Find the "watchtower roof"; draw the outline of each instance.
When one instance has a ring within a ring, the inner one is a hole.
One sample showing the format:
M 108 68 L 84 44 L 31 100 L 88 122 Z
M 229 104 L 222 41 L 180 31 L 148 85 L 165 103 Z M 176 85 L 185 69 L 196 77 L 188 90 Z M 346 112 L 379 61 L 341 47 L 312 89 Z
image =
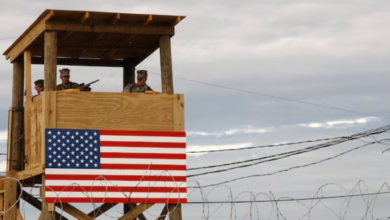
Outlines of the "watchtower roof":
M 44 48 L 44 31 L 56 31 L 58 35 L 57 38 L 57 57 L 63 61 L 59 60 L 58 64 L 77 65 L 77 60 L 86 59 L 92 59 L 99 63 L 99 66 L 122 66 L 119 62 L 126 58 L 133 59 L 136 65 L 141 62 L 159 48 L 159 37 L 162 35 L 174 36 L 174 27 L 186 16 L 170 15 L 137 14 L 84 11 L 54 10 L 48 9 L 43 12 L 35 21 L 3 54 L 12 63 L 17 59 L 22 57 L 23 52 L 27 49 L 31 50 L 32 59 L 32 63 L 37 64 L 43 64 Z

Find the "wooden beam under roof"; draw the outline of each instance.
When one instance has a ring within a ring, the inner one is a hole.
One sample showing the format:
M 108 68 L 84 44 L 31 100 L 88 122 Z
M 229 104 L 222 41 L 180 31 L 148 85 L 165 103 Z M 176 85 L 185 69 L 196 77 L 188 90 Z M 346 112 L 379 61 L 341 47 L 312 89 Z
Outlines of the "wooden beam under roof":
M 147 19 L 145 20 L 143 24 L 146 25 L 148 25 L 152 20 L 152 15 L 149 15 Z
M 98 41 L 105 33 L 105 32 L 101 33 L 94 39 L 94 42 Z
M 88 11 L 86 12 L 82 15 L 80 19 L 80 23 L 83 23 L 81 24 L 85 23 L 85 22 L 89 17 L 89 12 Z
M 94 47 L 76 45 L 68 45 L 64 46 L 58 47 L 58 52 L 60 53 L 64 51 L 84 50 L 88 50 L 99 51 L 103 50 L 106 51 L 112 48 L 113 47 L 104 47 L 106 46 Z M 116 46 L 117 51 L 126 51 L 132 53 L 149 53 L 151 50 L 151 48 L 131 47 L 126 47 Z M 43 46 L 33 46 L 35 47 L 30 47 L 33 56 L 42 55 L 43 55 L 44 49 L 43 51 Z
M 180 16 L 177 16 L 176 18 L 172 23 L 173 26 L 177 25 L 182 19 Z
M 147 26 L 131 25 L 133 26 L 125 25 L 110 25 L 102 23 L 98 23 L 93 25 L 88 25 L 77 23 L 47 21 L 45 27 L 46 30 L 61 31 L 67 31 L 88 32 L 92 32 L 101 33 L 105 32 L 110 33 L 136 34 L 155 35 L 174 35 L 174 27 L 170 26 Z
M 125 35 L 123 38 L 122 37 L 120 41 L 123 42 L 130 42 L 132 38 L 133 38 L 137 35 L 135 34 L 129 34 L 131 35 Z
M 111 24 L 116 24 L 120 19 L 120 13 L 117 13 L 115 17 L 111 22 Z
M 123 60 L 111 60 L 91 59 L 83 59 L 63 58 L 57 58 L 57 64 L 60 65 L 79 66 L 92 66 L 111 67 L 123 67 Z M 44 59 L 41 57 L 32 57 L 32 64 L 44 64 Z
M 111 48 L 105 52 L 102 57 L 102 59 L 110 59 L 108 60 L 112 59 L 112 58 L 115 54 L 117 51 L 117 49 L 115 48 Z
M 65 36 L 64 34 L 64 37 L 60 40 L 65 40 L 73 34 L 73 32 L 67 32 Z

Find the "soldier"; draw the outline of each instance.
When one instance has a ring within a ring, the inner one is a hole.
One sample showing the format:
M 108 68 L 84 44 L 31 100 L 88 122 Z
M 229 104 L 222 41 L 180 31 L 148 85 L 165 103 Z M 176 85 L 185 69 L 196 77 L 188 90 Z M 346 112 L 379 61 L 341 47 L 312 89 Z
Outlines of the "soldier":
M 60 74 L 60 78 L 62 81 L 62 83 L 57 85 L 56 91 L 57 90 L 74 89 L 79 89 L 80 87 L 81 86 L 77 83 L 72 82 L 69 80 L 70 76 L 70 70 L 66 68 L 59 70 Z M 90 91 L 92 90 L 88 87 L 81 89 L 83 91 Z
M 146 83 L 147 79 L 147 75 L 148 75 L 146 70 L 138 70 L 137 73 L 137 83 L 135 84 L 130 84 L 126 85 L 123 91 L 123 92 L 130 93 L 145 93 L 145 91 L 153 91 L 150 86 L 149 87 Z
M 44 91 L 44 80 L 40 79 L 38 80 L 37 80 L 34 82 L 35 86 L 35 90 L 36 90 L 38 94 L 34 96 L 32 96 L 32 101 L 36 96 L 40 95 L 41 92 Z
M 56 89 L 59 90 L 71 89 L 75 89 L 79 88 L 79 84 L 72 82 L 69 81 L 70 75 L 70 70 L 66 68 L 59 70 L 60 74 L 60 78 L 62 82 L 61 84 L 58 84 Z

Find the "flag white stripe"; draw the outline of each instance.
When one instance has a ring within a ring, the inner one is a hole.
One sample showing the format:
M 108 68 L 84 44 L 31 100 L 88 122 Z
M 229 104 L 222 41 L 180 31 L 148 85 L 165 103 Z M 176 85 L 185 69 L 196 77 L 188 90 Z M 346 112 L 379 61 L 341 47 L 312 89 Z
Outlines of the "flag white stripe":
M 61 197 L 66 198 L 87 198 L 91 197 L 102 198 L 152 198 L 161 198 L 176 199 L 180 198 L 182 199 L 187 198 L 187 193 L 177 193 L 172 192 L 162 193 L 154 193 L 132 192 L 134 193 L 127 192 L 121 193 L 123 192 L 60 192 L 54 192 L 46 191 L 45 196 L 46 194 L 46 198 L 50 197 L 53 198 Z
M 186 176 L 186 171 L 180 171 L 172 170 L 174 171 L 165 170 L 167 171 L 159 170 L 133 170 L 117 169 L 119 170 L 111 169 L 54 169 L 46 168 L 44 172 L 48 175 L 52 174 L 57 175 L 65 174 L 72 175 L 113 175 L 136 176 Z
M 178 159 L 142 159 L 124 158 L 101 158 L 101 164 L 141 164 L 168 165 L 186 165 L 186 160 L 184 159 L 176 160 Z
M 186 137 L 165 137 L 145 136 L 127 136 L 105 135 L 101 135 L 100 137 L 100 141 L 111 141 L 130 142 L 158 142 L 177 143 L 185 143 L 186 141 Z
M 101 150 L 99 151 L 104 152 L 108 152 L 127 153 L 145 153 L 164 154 L 186 154 L 186 148 L 164 148 L 142 147 L 117 147 L 111 146 L 113 147 L 107 146 L 105 146 L 100 148 Z
M 135 186 L 144 187 L 178 187 L 183 188 L 187 187 L 187 183 L 185 182 L 179 182 L 157 181 L 111 181 L 103 179 L 99 179 L 95 180 L 45 180 L 45 183 L 47 187 L 54 186 L 67 186 L 71 188 L 73 186 L 81 186 L 86 187 L 97 186 L 120 187 L 131 187 Z

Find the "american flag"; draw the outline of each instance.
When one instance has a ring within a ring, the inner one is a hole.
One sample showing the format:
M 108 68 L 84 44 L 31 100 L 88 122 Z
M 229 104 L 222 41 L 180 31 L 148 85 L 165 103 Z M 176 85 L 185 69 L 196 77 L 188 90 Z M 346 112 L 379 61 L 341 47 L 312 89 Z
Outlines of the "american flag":
M 173 204 L 178 203 L 187 203 L 186 166 L 186 132 L 129 131 L 117 130 L 45 129 L 45 155 L 46 159 L 45 180 L 45 192 L 46 202 L 52 203 L 56 202 L 73 203 L 168 203 Z

